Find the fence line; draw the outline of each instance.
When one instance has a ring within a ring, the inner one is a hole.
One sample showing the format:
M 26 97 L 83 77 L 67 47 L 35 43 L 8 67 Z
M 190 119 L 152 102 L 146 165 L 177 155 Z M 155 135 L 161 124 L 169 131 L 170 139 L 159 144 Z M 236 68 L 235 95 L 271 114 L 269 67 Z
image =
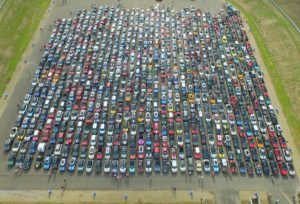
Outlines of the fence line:
M 282 8 L 282 7 L 273 0 L 270 0 L 273 5 L 284 15 L 292 26 L 296 29 L 299 34 L 300 32 L 300 28 L 298 26 L 289 16 Z

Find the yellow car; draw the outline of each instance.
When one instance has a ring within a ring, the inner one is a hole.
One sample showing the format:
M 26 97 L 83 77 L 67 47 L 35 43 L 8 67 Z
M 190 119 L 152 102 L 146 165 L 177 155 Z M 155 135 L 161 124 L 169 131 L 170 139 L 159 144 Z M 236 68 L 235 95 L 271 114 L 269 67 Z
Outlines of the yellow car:
M 240 81 L 241 80 L 245 78 L 244 77 L 242 73 L 238 73 L 238 77 Z
M 194 95 L 195 94 L 191 93 L 189 94 L 188 95 L 188 99 L 190 103 L 194 103 L 195 97 L 194 99 Z
M 225 155 L 223 147 L 218 147 L 218 157 L 221 159 L 225 158 Z
M 224 36 L 222 38 L 223 43 L 226 44 L 227 44 L 227 38 L 228 37 Z
M 263 141 L 261 137 L 256 137 L 256 141 L 258 149 L 259 148 L 263 148 L 264 146 Z
M 110 111 L 113 116 L 116 112 L 116 107 L 114 106 L 112 106 Z
M 59 79 L 59 74 L 55 74 L 52 81 L 55 83 L 57 83 Z
M 138 122 L 141 123 L 144 121 L 144 113 L 142 112 L 138 112 Z
M 17 136 L 17 140 L 21 140 L 20 141 L 24 140 L 25 134 L 25 130 L 24 130 L 20 132 L 18 132 Z
M 125 101 L 128 102 L 132 101 L 131 100 L 131 94 L 127 92 L 125 97 Z
M 123 126 L 123 132 L 126 132 L 127 133 L 129 129 L 129 127 L 128 122 L 125 122 Z
M 181 133 L 183 132 L 181 124 L 176 124 L 176 131 L 177 135 L 183 134 Z
M 168 112 L 173 112 L 173 105 L 174 104 L 170 103 L 168 105 Z
M 47 70 L 43 71 L 43 72 L 41 76 L 43 79 L 47 79 L 46 78 L 48 75 L 48 71 Z
M 212 104 L 215 104 L 216 102 L 215 98 L 213 96 L 210 100 L 211 105 Z

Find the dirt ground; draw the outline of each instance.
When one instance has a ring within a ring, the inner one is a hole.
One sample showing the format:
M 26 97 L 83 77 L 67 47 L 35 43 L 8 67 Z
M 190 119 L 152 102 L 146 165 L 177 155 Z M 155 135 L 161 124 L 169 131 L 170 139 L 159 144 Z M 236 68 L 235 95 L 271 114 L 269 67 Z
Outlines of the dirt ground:
M 206 202 L 210 204 L 214 203 L 213 195 L 209 192 L 203 191 L 192 191 L 192 196 L 189 191 L 176 190 L 176 192 L 171 190 L 151 191 L 72 191 L 52 190 L 51 195 L 46 191 L 0 191 L 0 196 L 1 200 L 0 203 L 10 204 L 15 203 L 70 203 L 74 204 L 79 203 L 103 203 L 107 204 L 114 203 L 201 203 L 201 198 L 203 204 Z

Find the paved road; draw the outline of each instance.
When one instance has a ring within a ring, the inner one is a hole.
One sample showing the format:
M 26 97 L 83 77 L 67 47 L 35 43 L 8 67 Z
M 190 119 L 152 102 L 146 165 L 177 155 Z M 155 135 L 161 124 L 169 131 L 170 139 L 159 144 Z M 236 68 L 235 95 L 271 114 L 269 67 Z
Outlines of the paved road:
M 292 179 L 284 179 L 280 178 L 273 181 L 269 178 L 250 178 L 238 176 L 232 178 L 221 176 L 212 177 L 208 175 L 203 178 L 203 182 L 198 176 L 191 176 L 181 175 L 173 176 L 153 175 L 151 179 L 145 176 L 138 176 L 130 177 L 128 180 L 124 178 L 119 181 L 117 181 L 110 176 L 101 175 L 100 177 L 83 175 L 79 176 L 61 175 L 49 175 L 43 172 L 34 172 L 33 170 L 27 174 L 15 175 L 14 170 L 7 170 L 6 163 L 6 157 L 1 152 L 0 157 L 1 164 L 0 167 L 0 189 L 49 189 L 47 188 L 59 189 L 63 184 L 63 180 L 67 178 L 67 189 L 143 189 L 147 190 L 154 189 L 170 189 L 172 185 L 180 189 L 202 189 L 215 191 L 216 203 L 239 203 L 239 199 L 238 190 L 268 191 L 275 197 L 279 197 L 282 203 L 291 203 L 290 199 L 299 185 L 298 178 Z M 29 85 L 30 80 L 41 56 L 40 47 L 48 41 L 50 35 L 49 26 L 57 17 L 69 17 L 72 10 L 72 14 L 81 8 L 89 9 L 92 4 L 100 5 L 100 1 L 87 0 L 83 1 L 79 0 L 68 0 L 67 5 L 62 5 L 61 1 L 57 1 L 50 7 L 46 17 L 42 22 L 43 32 L 37 31 L 33 41 L 34 47 L 30 46 L 26 52 L 23 59 L 18 68 L 18 71 L 12 80 L 18 83 L 9 86 L 10 94 L 6 100 L 2 99 L 0 112 L 1 116 L 0 120 L 1 140 L 3 140 L 13 125 L 17 114 L 17 103 L 22 100 Z M 177 9 L 184 7 L 188 4 L 215 13 L 221 8 L 222 4 L 220 0 L 197 0 L 195 1 L 175 0 L 174 8 Z M 154 6 L 157 2 L 146 0 L 127 0 L 125 8 Z M 102 0 L 101 5 L 118 5 L 118 0 Z M 171 0 L 164 0 L 163 3 L 167 5 L 172 6 Z M 23 61 L 27 60 L 26 65 Z

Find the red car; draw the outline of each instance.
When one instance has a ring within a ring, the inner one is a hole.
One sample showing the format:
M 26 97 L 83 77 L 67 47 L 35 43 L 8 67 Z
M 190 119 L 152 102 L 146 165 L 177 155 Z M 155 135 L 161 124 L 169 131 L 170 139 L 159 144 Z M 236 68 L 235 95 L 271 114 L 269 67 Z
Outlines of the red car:
M 162 105 L 161 108 L 161 114 L 167 114 L 167 110 L 165 105 Z
M 248 141 L 249 147 L 252 148 L 250 149 L 255 148 L 255 141 L 253 137 L 248 137 Z
M 46 124 L 45 128 L 49 130 L 51 129 L 53 124 L 53 120 L 49 118 L 46 123 Z
M 153 123 L 153 134 L 159 134 L 159 123 Z
M 281 148 L 287 148 L 287 146 L 286 141 L 284 137 L 278 137 L 278 138 Z
M 160 145 L 160 144 L 159 140 L 154 140 L 154 147 L 159 147 Z
M 130 159 L 131 160 L 135 160 L 136 158 L 136 152 L 135 148 L 130 148 L 130 157 L 129 155 Z
M 249 115 L 254 114 L 254 111 L 252 106 L 248 106 L 247 109 Z
M 141 146 L 138 146 L 138 159 L 144 159 L 145 155 L 145 150 L 143 145 L 139 145 Z
M 274 153 L 276 157 L 276 159 L 279 163 L 280 162 L 284 159 L 283 158 L 279 149 L 274 149 Z
M 93 115 L 89 113 L 86 118 L 85 121 L 86 124 L 91 124 L 93 121 Z
M 194 150 L 194 155 L 195 159 L 201 159 L 201 152 L 199 147 L 195 147 Z
M 162 158 L 164 159 L 168 159 L 169 154 L 168 151 L 168 147 L 163 147 L 162 150 Z
M 276 136 L 276 133 L 273 126 L 269 126 L 267 129 L 270 137 L 272 138 L 272 137 Z
M 191 133 L 194 134 L 199 134 L 199 131 L 196 129 L 192 128 Z
M 238 128 L 238 132 L 240 137 L 246 137 L 246 133 L 243 127 L 239 126 Z
M 217 146 L 223 146 L 223 140 L 222 135 L 217 135 Z
M 96 159 L 101 160 L 103 157 L 103 153 L 101 148 L 99 149 L 98 150 L 98 151 L 96 155 Z
M 277 137 L 273 137 L 272 139 L 271 137 L 271 142 L 274 149 L 276 149 L 280 146 L 279 145 Z
M 230 160 L 229 163 L 231 173 L 237 173 L 238 171 L 237 164 L 235 160 Z
M 66 144 L 71 145 L 73 140 L 73 136 L 74 134 L 70 132 L 68 132 L 66 136 Z
M 278 162 L 278 165 L 282 176 L 287 176 L 288 175 L 288 171 L 287 164 L 284 162 Z

